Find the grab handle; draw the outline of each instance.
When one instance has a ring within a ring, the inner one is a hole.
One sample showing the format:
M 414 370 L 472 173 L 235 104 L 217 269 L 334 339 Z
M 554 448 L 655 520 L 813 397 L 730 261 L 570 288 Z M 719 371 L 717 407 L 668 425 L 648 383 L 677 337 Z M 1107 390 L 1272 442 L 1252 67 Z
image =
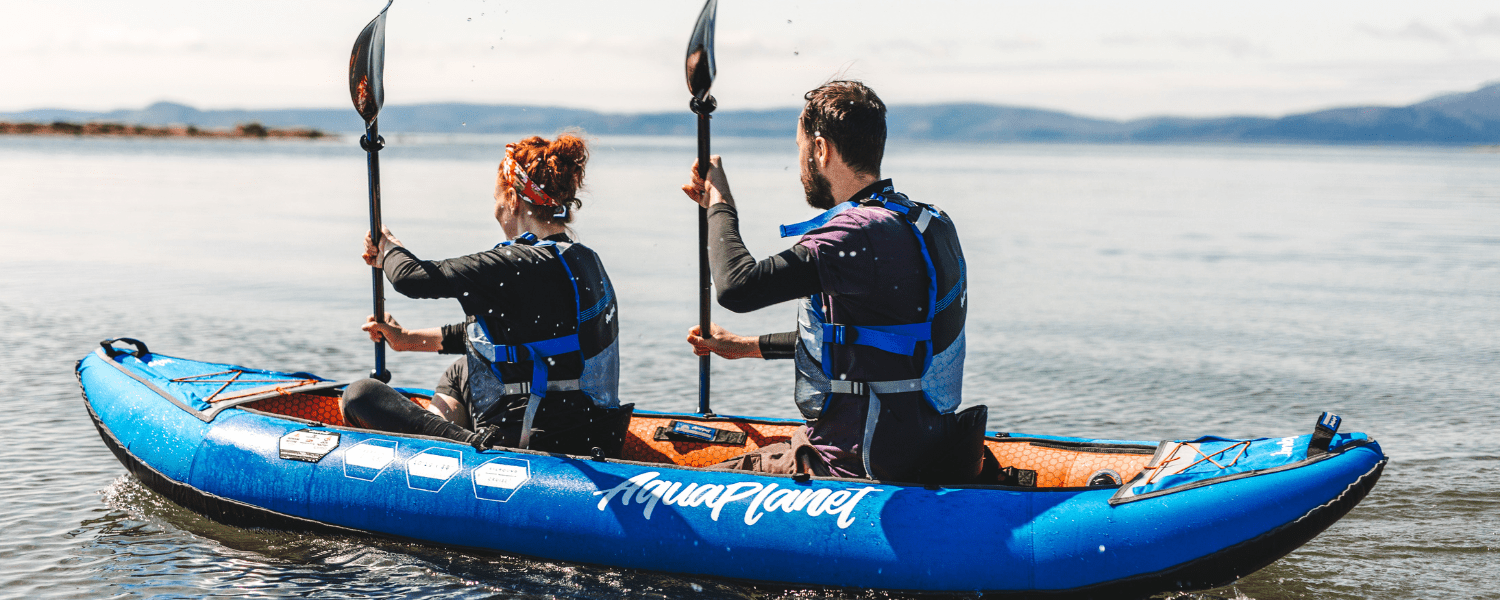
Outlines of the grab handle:
M 131 354 L 139 358 L 141 358 L 150 353 L 146 345 L 137 339 L 125 337 L 102 340 L 100 345 L 108 357 L 114 358 L 121 354 Z M 136 347 L 135 351 L 117 349 L 112 345 L 117 342 L 124 342 L 132 345 Z

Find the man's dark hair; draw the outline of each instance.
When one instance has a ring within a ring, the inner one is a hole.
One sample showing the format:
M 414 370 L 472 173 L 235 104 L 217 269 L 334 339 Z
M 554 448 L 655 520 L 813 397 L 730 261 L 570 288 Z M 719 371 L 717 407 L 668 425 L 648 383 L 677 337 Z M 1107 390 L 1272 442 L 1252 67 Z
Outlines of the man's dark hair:
M 805 94 L 806 105 L 800 119 L 801 129 L 811 137 L 820 136 L 832 144 L 852 170 L 865 175 L 879 175 L 887 132 L 885 117 L 886 107 L 874 91 L 859 81 L 849 80 L 832 80 Z

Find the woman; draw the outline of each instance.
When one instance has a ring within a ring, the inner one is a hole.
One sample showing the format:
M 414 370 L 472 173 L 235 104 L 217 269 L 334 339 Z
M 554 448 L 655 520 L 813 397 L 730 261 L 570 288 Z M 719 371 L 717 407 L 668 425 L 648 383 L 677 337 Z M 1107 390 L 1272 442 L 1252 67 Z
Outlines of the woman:
M 589 154 L 583 139 L 565 134 L 552 142 L 536 136 L 508 145 L 495 183 L 494 216 L 509 240 L 488 251 L 440 261 L 421 261 L 386 229 L 377 244 L 367 235 L 363 260 L 385 272 L 395 291 L 414 298 L 456 298 L 467 316 L 464 323 L 429 329 L 406 329 L 387 314 L 384 324 L 370 317 L 363 327 L 375 341 L 386 340 L 393 350 L 465 354 L 444 373 L 426 412 L 384 383 L 369 378 L 348 387 L 340 405 L 350 425 L 395 432 L 443 437 L 479 446 L 502 446 L 585 455 L 597 449 L 617 457 L 632 408 L 618 404 L 618 324 L 613 289 L 598 255 L 568 235 Z

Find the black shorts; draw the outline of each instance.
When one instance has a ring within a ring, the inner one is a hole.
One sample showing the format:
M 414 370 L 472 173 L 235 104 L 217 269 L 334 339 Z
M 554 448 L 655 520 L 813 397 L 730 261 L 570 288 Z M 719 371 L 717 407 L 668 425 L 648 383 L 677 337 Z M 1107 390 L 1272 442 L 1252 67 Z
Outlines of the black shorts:
M 468 356 L 462 356 L 449 366 L 443 374 L 434 390 L 437 393 L 445 395 L 457 400 L 461 404 L 467 406 L 469 390 L 468 377 Z

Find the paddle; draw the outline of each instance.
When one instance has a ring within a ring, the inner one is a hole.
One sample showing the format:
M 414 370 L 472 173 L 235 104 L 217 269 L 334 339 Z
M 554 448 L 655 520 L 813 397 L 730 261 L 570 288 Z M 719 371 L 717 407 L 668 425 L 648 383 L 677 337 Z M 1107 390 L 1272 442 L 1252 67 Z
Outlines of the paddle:
M 383 103 L 383 68 L 385 49 L 385 25 L 386 13 L 394 0 L 390 0 L 377 16 L 361 31 L 352 50 L 349 76 L 350 92 L 355 108 L 365 122 L 366 132 L 359 143 L 367 152 L 370 228 L 371 234 L 378 240 L 382 230 L 381 220 L 378 152 L 384 147 L 384 140 L 378 134 L 377 118 Z M 372 278 L 374 313 L 377 319 L 384 320 L 383 273 L 380 268 L 372 268 Z M 385 343 L 379 340 L 375 345 L 375 364 L 370 376 L 383 382 L 390 382 L 391 375 L 385 366 Z
M 698 18 L 687 48 L 686 61 L 686 73 L 688 88 L 693 97 L 689 108 L 698 116 L 698 175 L 706 180 L 709 169 L 710 116 L 717 104 L 709 92 L 716 74 L 713 45 L 717 0 L 707 0 Z M 708 236 L 707 209 L 699 207 L 698 222 L 700 331 L 704 339 L 711 339 L 711 281 L 708 263 Z M 700 413 L 711 416 L 710 403 L 710 356 L 706 354 L 700 357 Z

